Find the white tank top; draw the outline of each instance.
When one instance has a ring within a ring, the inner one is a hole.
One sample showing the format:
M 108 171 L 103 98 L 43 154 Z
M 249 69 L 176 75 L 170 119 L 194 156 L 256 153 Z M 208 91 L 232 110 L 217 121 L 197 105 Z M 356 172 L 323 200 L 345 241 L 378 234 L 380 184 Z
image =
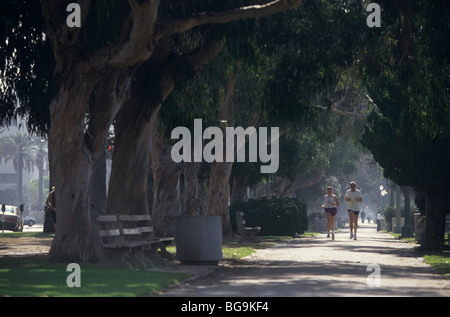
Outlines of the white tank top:
M 331 204 L 334 203 L 335 203 L 335 198 L 336 197 L 332 196 L 325 195 L 324 198 L 324 204 L 325 204 L 324 208 L 332 208 L 337 207 Z

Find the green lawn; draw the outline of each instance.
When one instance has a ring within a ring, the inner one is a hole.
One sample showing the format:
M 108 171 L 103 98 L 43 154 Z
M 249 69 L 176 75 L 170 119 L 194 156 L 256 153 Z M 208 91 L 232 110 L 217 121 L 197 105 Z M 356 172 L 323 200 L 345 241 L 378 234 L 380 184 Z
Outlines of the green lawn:
M 431 265 L 433 268 L 437 269 L 440 273 L 444 274 L 447 278 L 450 278 L 450 252 L 445 252 L 430 254 L 425 254 L 424 257 L 427 263 Z
M 170 273 L 150 270 L 146 271 L 119 269 L 112 270 L 96 268 L 93 264 L 80 265 L 81 269 L 80 279 L 81 287 L 75 287 L 71 288 L 67 286 L 66 280 L 73 271 L 66 271 L 68 264 L 52 264 L 43 259 L 30 258 L 23 260 L 0 260 L 0 296 L 29 297 L 51 296 L 58 297 L 126 297 L 144 296 L 164 288 L 169 285 L 188 278 L 190 274 L 176 273 Z M 263 242 L 259 244 L 249 243 L 239 244 L 233 241 L 225 242 L 223 248 L 224 261 L 236 261 L 253 253 L 259 248 L 267 248 L 291 237 L 262 237 Z M 0 242 L 5 242 L 9 238 L 19 239 L 24 238 L 49 238 L 53 235 L 38 233 L 6 233 L 0 236 Z M 175 247 L 169 247 L 167 251 L 176 253 Z
M 73 297 L 85 296 L 90 297 L 126 297 L 143 296 L 163 288 L 173 283 L 188 278 L 188 274 L 158 272 L 156 271 L 134 271 L 122 269 L 111 270 L 94 268 L 92 265 L 81 265 L 81 272 L 80 277 L 81 283 L 81 287 L 75 287 L 71 288 L 67 286 L 66 280 L 71 273 L 66 271 L 67 264 L 50 264 L 45 261 L 32 261 L 19 264 L 11 268 L 0 267 L 0 294 L 4 296 L 30 296 L 34 297 L 47 296 L 64 297 L 68 296 Z

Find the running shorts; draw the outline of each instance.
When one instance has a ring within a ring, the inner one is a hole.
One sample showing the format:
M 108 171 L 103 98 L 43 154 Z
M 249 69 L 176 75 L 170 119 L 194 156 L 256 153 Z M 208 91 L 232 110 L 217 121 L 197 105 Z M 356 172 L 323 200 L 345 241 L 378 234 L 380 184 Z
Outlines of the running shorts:
M 334 206 L 334 208 L 325 208 L 325 212 L 327 212 L 331 214 L 331 216 L 335 216 L 337 214 L 337 210 Z

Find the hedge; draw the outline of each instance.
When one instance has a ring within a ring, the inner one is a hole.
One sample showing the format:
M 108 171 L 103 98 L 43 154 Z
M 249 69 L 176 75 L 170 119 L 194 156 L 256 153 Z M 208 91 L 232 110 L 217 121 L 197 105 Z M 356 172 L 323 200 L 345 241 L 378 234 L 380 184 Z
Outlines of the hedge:
M 270 236 L 271 235 L 289 235 L 293 237 L 294 233 L 303 234 L 308 228 L 307 208 L 305 203 L 296 199 L 283 197 L 274 194 L 268 197 L 267 196 L 257 199 L 251 199 L 246 202 L 240 202 L 231 205 L 229 209 L 231 222 L 234 230 L 237 231 L 236 226 L 236 211 L 244 212 L 244 217 L 246 222 L 246 226 L 251 227 L 261 227 L 260 235 Z

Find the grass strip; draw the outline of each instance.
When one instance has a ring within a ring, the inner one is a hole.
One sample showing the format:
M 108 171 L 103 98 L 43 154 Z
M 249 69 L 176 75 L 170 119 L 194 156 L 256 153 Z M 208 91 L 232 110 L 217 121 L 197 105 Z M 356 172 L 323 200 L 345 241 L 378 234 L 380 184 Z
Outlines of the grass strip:
M 445 277 L 450 278 L 450 251 L 446 250 L 438 253 L 424 253 L 423 257 L 428 264 L 435 269 L 445 276 Z M 392 232 L 386 232 L 390 234 L 395 238 L 403 240 L 413 244 L 418 244 L 414 237 L 402 238 L 401 234 Z M 445 238 L 448 240 L 448 237 Z
M 164 288 L 171 284 L 187 279 L 190 274 L 180 273 L 173 273 L 149 270 L 145 271 L 120 269 L 115 270 L 96 268 L 94 264 L 80 265 L 81 269 L 80 275 L 81 287 L 68 288 L 66 280 L 73 271 L 67 271 L 67 263 L 60 263 L 56 264 L 50 263 L 44 258 L 29 258 L 5 259 L 0 260 L 0 296 L 29 297 L 135 297 L 148 295 Z M 234 241 L 224 241 L 223 250 L 224 261 L 236 261 L 252 254 L 257 250 L 270 247 L 291 238 L 286 236 L 273 236 L 269 237 L 262 237 L 262 243 L 246 243 L 240 244 Z M 39 233 L 5 233 L 0 236 L 0 240 L 11 238 L 49 238 L 53 235 Z M 176 246 L 168 247 L 169 252 L 176 253 Z
M 171 284 L 188 278 L 189 274 L 179 273 L 171 273 L 155 271 L 145 271 L 118 269 L 112 270 L 95 268 L 94 265 L 89 264 L 85 265 L 80 265 L 81 269 L 80 275 L 81 287 L 68 287 L 66 280 L 73 271 L 66 271 L 67 265 L 62 263 L 56 264 L 51 264 L 44 260 L 32 260 L 23 262 L 19 261 L 14 267 L 0 267 L 0 294 L 3 296 L 26 297 L 131 297 L 144 296 L 161 289 Z

